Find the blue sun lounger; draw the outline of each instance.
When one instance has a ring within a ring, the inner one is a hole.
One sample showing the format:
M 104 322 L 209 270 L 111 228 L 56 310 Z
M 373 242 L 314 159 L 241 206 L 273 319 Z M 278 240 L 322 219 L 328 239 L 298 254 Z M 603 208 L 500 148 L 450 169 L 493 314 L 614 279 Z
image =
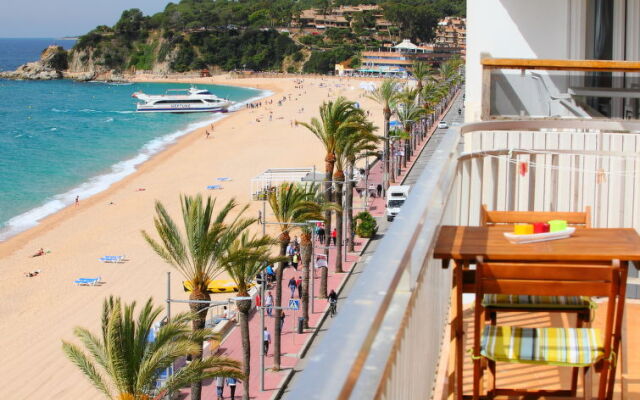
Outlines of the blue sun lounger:
M 99 260 L 106 263 L 120 263 L 124 262 L 125 256 L 123 255 L 121 256 L 105 256 L 100 258 Z
M 98 278 L 80 278 L 73 282 L 79 286 L 94 286 L 101 282 L 101 277 L 96 277 Z
M 220 185 L 210 185 L 206 187 L 208 188 L 207 189 L 211 190 L 222 189 L 222 186 Z
M 228 177 L 218 177 L 217 180 L 220 181 L 224 182 L 229 181 L 233 180 L 232 179 Z

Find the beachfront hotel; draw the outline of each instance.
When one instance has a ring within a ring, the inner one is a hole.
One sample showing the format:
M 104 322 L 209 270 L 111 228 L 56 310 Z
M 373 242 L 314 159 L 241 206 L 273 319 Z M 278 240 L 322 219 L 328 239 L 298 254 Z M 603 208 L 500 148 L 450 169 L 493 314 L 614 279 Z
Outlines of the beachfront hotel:
M 640 221 L 640 0 L 468 0 L 465 105 L 466 125 L 452 127 L 435 149 L 407 202 L 359 277 L 332 327 L 310 355 L 304 371 L 287 394 L 290 399 L 454 399 L 487 397 L 518 398 L 514 389 L 538 390 L 541 397 L 640 399 L 640 343 L 632 328 L 640 323 L 640 307 L 637 302 L 638 232 Z M 573 237 L 561 240 L 517 245 L 508 243 L 502 235 L 506 229 L 491 222 L 519 222 L 556 215 L 579 226 Z M 580 299 L 573 307 L 533 301 L 531 296 L 510 296 L 511 302 L 475 304 L 473 293 L 484 293 L 485 284 L 500 294 L 553 295 L 555 299 Z M 544 347 L 540 340 L 549 338 L 550 326 L 569 337 L 585 327 L 597 328 L 602 341 L 592 347 L 567 339 L 554 339 L 555 348 Z M 487 324 L 537 329 L 487 329 L 478 330 L 487 314 Z M 512 351 L 503 354 L 479 340 L 485 339 Z M 510 346 L 515 343 L 528 343 L 534 354 L 529 354 Z M 609 295 L 599 290 L 606 285 Z

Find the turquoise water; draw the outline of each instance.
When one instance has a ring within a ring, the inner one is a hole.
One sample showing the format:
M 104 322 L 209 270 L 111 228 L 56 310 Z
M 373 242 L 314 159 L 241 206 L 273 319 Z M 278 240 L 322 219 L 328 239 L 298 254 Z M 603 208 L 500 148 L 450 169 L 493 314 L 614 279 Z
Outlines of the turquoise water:
M 42 218 L 72 203 L 77 195 L 82 199 L 103 190 L 134 171 L 135 167 L 182 135 L 199 126 L 204 126 L 223 115 L 217 114 L 157 114 L 135 113 L 135 99 L 131 98 L 132 93 L 140 90 L 146 93 L 160 94 L 171 88 L 187 88 L 185 84 L 110 84 L 94 82 L 82 83 L 67 81 L 28 82 L 0 80 L 0 177 L 0 240 L 33 226 Z M 262 95 L 261 91 L 237 87 L 198 85 L 218 95 L 239 102 L 244 102 Z

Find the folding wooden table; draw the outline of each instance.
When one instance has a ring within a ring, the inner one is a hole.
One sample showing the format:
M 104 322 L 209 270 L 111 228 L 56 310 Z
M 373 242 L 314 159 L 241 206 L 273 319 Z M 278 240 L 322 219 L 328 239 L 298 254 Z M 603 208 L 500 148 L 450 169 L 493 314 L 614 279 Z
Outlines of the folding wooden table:
M 623 272 L 622 281 L 626 284 L 628 261 L 640 262 L 640 236 L 633 228 L 612 228 L 592 229 L 578 228 L 570 238 L 543 242 L 524 244 L 511 244 L 502 233 L 512 231 L 513 227 L 509 225 L 484 227 L 472 226 L 442 226 L 439 235 L 434 252 L 434 257 L 443 260 L 443 267 L 448 267 L 450 260 L 454 260 L 453 284 L 455 289 L 455 298 L 453 326 L 452 330 L 455 337 L 455 351 L 456 399 L 462 399 L 463 343 L 463 327 L 462 296 L 464 292 L 473 293 L 474 271 L 468 268 L 469 264 L 474 262 L 477 256 L 481 256 L 488 261 L 503 261 L 526 262 L 542 261 L 587 262 L 610 262 L 615 259 L 620 259 Z M 621 338 L 622 319 L 624 310 L 624 301 L 620 301 L 617 309 L 614 330 L 614 350 L 618 355 Z M 613 365 L 608 378 L 609 385 L 607 390 L 608 400 L 612 397 L 615 380 L 616 365 Z

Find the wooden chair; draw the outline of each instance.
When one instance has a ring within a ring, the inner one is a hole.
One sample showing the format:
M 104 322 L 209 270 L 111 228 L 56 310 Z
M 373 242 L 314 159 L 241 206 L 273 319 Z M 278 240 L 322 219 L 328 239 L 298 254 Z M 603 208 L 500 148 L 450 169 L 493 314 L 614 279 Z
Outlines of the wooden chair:
M 590 322 L 592 310 L 594 305 L 590 298 L 583 296 L 564 297 L 550 296 L 498 295 L 493 294 L 485 296 L 483 304 L 487 310 L 487 316 L 495 326 L 498 312 L 517 312 L 526 311 L 547 312 L 560 312 L 576 314 L 578 328 Z M 488 226 L 502 224 L 509 224 L 543 222 L 556 219 L 566 220 L 569 225 L 578 225 L 587 228 L 591 227 L 590 206 L 586 207 L 584 212 L 537 212 L 505 211 L 489 211 L 484 203 L 481 207 L 481 226 Z
M 598 399 L 604 399 L 606 394 L 608 373 L 615 357 L 612 352 L 613 329 L 617 301 L 622 301 L 620 279 L 621 273 L 620 262 L 615 260 L 609 265 L 551 263 L 547 264 L 531 263 L 484 262 L 481 258 L 477 260 L 476 281 L 476 300 L 474 316 L 474 336 L 473 357 L 474 369 L 473 398 L 478 400 L 482 391 L 483 359 L 487 359 L 489 369 L 493 375 L 492 386 L 488 393 L 489 398 L 498 395 L 535 397 L 546 396 L 575 396 L 577 391 L 573 382 L 570 390 L 551 390 L 533 391 L 495 388 L 496 361 L 550 365 L 584 368 L 584 397 L 591 399 L 591 375 L 593 367 L 597 365 L 600 372 Z M 587 328 L 526 328 L 490 325 L 485 326 L 485 309 L 482 300 L 486 294 L 509 294 L 513 293 L 535 296 L 602 296 L 608 298 L 604 335 L 599 329 Z
M 566 220 L 569 226 L 579 226 L 587 228 L 591 228 L 591 206 L 586 206 L 584 212 L 543 212 L 521 211 L 489 211 L 484 203 L 481 207 L 480 222 L 480 226 L 488 226 L 502 224 L 530 223 L 541 222 L 545 222 L 551 220 Z

